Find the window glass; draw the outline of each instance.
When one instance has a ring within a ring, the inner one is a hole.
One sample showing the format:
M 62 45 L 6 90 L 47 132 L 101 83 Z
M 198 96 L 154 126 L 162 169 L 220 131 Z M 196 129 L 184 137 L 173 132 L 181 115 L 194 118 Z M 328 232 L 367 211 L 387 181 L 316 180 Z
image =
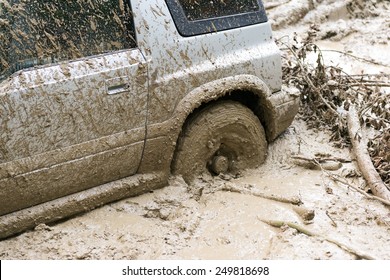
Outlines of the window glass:
M 124 49 L 136 47 L 134 36 L 134 27 L 128 0 L 44 0 L 2 0 L 0 4 L 0 79 L 11 73 L 28 67 L 89 56 Z
M 227 16 L 259 11 L 260 7 L 259 8 L 258 0 L 241 0 L 237 1 L 229 0 L 179 0 L 188 20 L 191 21 Z
M 236 1 L 228 0 L 165 0 L 171 14 L 176 27 L 180 35 L 185 37 L 194 36 L 222 31 L 263 23 L 268 21 L 263 4 L 261 0 L 240 0 Z

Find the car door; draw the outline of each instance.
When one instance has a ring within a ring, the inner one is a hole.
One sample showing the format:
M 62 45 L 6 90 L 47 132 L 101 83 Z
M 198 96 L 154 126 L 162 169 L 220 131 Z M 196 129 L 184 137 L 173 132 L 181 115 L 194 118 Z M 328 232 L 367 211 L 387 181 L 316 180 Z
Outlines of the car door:
M 7 38 L 1 42 L 0 95 L 0 215 L 12 212 L 84 190 L 100 184 L 135 174 L 140 163 L 144 144 L 148 89 L 146 61 L 137 47 L 129 2 L 121 0 L 93 1 L 73 1 L 51 0 L 47 1 L 9 1 L 9 5 L 1 7 L 8 23 L 4 30 Z

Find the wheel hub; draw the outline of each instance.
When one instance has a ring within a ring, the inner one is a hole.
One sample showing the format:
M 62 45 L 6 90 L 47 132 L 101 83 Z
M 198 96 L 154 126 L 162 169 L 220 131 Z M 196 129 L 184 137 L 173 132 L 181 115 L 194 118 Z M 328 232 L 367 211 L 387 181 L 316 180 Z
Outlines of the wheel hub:
M 223 156 L 215 156 L 212 161 L 211 167 L 211 171 L 215 173 L 216 174 L 227 173 L 227 172 L 229 168 L 229 161 L 227 157 Z

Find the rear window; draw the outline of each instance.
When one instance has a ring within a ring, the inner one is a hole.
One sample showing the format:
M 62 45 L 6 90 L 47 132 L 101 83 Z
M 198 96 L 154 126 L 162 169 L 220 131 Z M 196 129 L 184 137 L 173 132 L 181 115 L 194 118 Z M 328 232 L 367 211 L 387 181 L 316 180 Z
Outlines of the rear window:
M 44 1 L 30 0 L 9 0 L 0 2 L 0 79 L 18 70 L 38 65 L 74 59 L 135 47 L 134 30 L 130 7 L 127 0 L 96 0 L 92 1 L 78 0 L 48 0 Z
M 193 21 L 235 15 L 259 11 L 260 8 L 257 0 L 236 1 L 228 0 L 216 0 L 212 1 L 208 0 L 178 0 L 183 9 L 186 16 L 189 21 Z
M 182 36 L 191 36 L 215 32 L 266 22 L 267 18 L 265 12 L 262 1 L 258 0 L 241 0 L 237 1 L 227 0 L 166 0 L 177 29 Z

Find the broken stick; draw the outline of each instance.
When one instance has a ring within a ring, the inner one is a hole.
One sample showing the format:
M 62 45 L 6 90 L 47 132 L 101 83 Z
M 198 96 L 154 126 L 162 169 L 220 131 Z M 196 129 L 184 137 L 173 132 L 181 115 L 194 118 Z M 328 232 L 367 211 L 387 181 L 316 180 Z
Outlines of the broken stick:
M 340 183 L 357 192 L 358 192 L 368 199 L 379 201 L 388 206 L 390 206 L 390 200 L 387 200 L 377 196 L 371 195 L 357 187 L 354 186 L 350 184 L 346 181 L 337 176 L 334 175 L 324 170 L 322 171 L 330 178 L 334 181 Z
M 331 159 L 311 158 L 305 157 L 302 155 L 295 155 L 297 156 L 292 156 L 293 162 L 295 165 L 303 167 L 307 169 L 322 169 L 318 166 L 318 162 L 320 162 L 322 166 L 323 169 L 328 170 L 334 171 L 340 169 L 342 166 L 340 159 Z M 348 162 L 345 159 L 344 162 Z
M 376 170 L 372 162 L 369 154 L 367 148 L 367 143 L 363 134 L 358 132 L 362 130 L 361 129 L 359 118 L 356 110 L 354 106 L 351 106 L 348 113 L 347 117 L 348 129 L 349 134 L 352 144 L 354 153 L 360 170 L 363 176 L 367 182 L 373 194 L 390 202 L 390 193 L 380 176 Z
M 252 195 L 258 197 L 285 203 L 290 203 L 294 205 L 300 205 L 302 204 L 302 200 L 297 196 L 288 197 L 284 197 L 272 194 L 265 194 L 257 190 L 251 190 L 236 186 L 229 184 L 225 184 L 221 189 L 222 191 L 226 191 Z

